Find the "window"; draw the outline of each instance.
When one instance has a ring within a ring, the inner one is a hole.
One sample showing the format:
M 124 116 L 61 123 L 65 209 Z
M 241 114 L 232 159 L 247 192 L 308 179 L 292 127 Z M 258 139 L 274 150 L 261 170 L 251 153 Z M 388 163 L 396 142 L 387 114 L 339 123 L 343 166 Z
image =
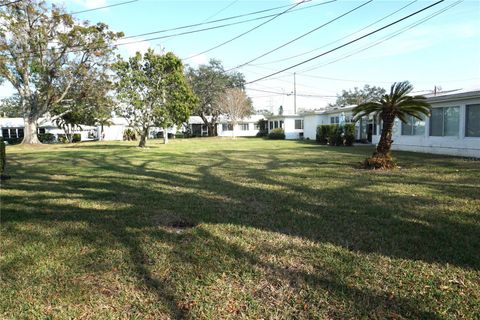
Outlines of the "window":
M 420 120 L 412 116 L 408 116 L 407 123 L 402 123 L 401 134 L 402 135 L 424 135 L 425 133 L 425 120 Z
M 239 126 L 238 124 L 239 130 L 244 131 L 248 131 L 249 129 L 249 124 L 247 123 L 243 124 L 239 124 Z
M 11 139 L 23 138 L 24 136 L 24 129 L 22 128 L 11 128 L 7 129 L 2 129 L 2 136 L 4 139 L 13 138 Z
M 45 132 L 45 128 L 38 128 L 37 131 L 38 134 L 45 134 L 46 130 Z
M 333 115 L 330 119 L 330 123 L 333 124 L 339 124 L 339 116 L 334 117 Z
M 432 108 L 432 114 L 430 120 L 430 136 L 459 136 L 459 107 L 444 107 L 442 108 Z
M 279 128 L 283 128 L 284 126 L 284 121 L 280 121 L 279 124 Z
M 477 105 L 467 105 L 466 108 L 466 119 L 465 136 L 470 137 L 480 137 L 480 104 L 475 104 Z
M 2 136 L 3 138 L 7 138 L 11 137 L 9 135 L 9 129 L 2 129 Z
M 303 126 L 303 120 L 299 119 L 296 119 L 295 122 L 295 129 L 301 129 L 305 128 Z
M 274 121 L 274 128 L 278 128 L 278 121 Z
M 19 128 L 18 130 L 17 128 L 17 137 L 19 138 L 23 138 L 24 136 L 24 130 L 23 128 Z
M 270 120 L 269 125 L 270 130 L 273 129 L 273 121 L 271 121 Z
M 260 125 L 257 123 L 255 123 L 254 126 L 254 130 L 260 130 Z
M 233 131 L 233 125 L 231 124 L 224 124 L 226 123 L 222 124 L 222 131 Z

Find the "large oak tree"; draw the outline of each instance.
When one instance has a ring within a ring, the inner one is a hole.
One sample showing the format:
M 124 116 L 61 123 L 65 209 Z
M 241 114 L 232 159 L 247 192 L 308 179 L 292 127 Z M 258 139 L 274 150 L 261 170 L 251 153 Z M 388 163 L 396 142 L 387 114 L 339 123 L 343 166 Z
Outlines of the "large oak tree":
M 18 93 L 21 112 L 25 121 L 25 134 L 23 143 L 40 143 L 37 137 L 37 123 L 39 118 L 51 112 L 53 108 L 64 103 L 73 88 L 77 88 L 88 81 L 88 76 L 93 71 L 101 73 L 107 72 L 114 48 L 113 43 L 123 34 L 110 31 L 107 25 L 100 23 L 93 25 L 76 20 L 62 9 L 54 5 L 50 6 L 44 2 L 22 0 L 5 5 L 0 8 L 0 79 L 9 81 Z

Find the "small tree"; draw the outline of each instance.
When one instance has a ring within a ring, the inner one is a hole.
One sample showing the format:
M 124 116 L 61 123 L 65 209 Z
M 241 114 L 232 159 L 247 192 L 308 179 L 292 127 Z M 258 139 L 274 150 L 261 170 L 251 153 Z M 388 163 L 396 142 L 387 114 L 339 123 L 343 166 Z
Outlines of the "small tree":
M 54 5 L 50 7 L 43 1 L 14 1 L 0 7 L 0 79 L 9 81 L 16 90 L 19 96 L 21 112 L 25 120 L 24 138 L 23 143 L 40 143 L 37 136 L 37 123 L 39 119 L 65 100 L 71 88 L 86 83 L 84 78 L 94 70 L 100 70 L 107 66 L 114 48 L 113 42 L 124 34 L 109 31 L 108 26 L 102 23 L 91 25 L 85 22 L 76 21 L 73 17 Z
M 150 48 L 143 56 L 139 53 L 125 61 L 120 58 L 114 66 L 118 79 L 116 86 L 121 103 L 117 111 L 126 118 L 131 127 L 135 129 L 140 137 L 139 147 L 145 147 L 150 127 L 161 127 L 164 131 L 164 142 L 168 141 L 167 127 L 175 124 L 179 125 L 187 120 L 196 102 L 195 97 L 184 76 L 182 62 L 172 52 L 164 55 L 157 55 Z
M 251 100 L 244 91 L 238 88 L 231 88 L 226 90 L 224 95 L 220 97 L 219 102 L 222 114 L 226 115 L 233 128 L 232 133 L 232 137 L 235 138 L 235 126 L 237 125 L 238 121 L 249 116 L 254 113 Z
M 367 168 L 382 169 L 390 169 L 394 167 L 394 161 L 390 154 L 391 146 L 393 142 L 392 137 L 392 131 L 395 118 L 399 118 L 404 123 L 408 122 L 408 117 L 412 116 L 421 120 L 423 116 L 429 116 L 431 107 L 424 96 L 409 96 L 408 94 L 413 90 L 413 86 L 407 81 L 403 82 L 397 82 L 392 85 L 389 94 L 386 94 L 379 99 L 359 105 L 352 110 L 352 112 L 356 120 L 364 116 L 372 114 L 380 117 L 383 123 L 383 127 L 381 133 L 381 138 L 373 155 L 365 160 L 364 165 Z

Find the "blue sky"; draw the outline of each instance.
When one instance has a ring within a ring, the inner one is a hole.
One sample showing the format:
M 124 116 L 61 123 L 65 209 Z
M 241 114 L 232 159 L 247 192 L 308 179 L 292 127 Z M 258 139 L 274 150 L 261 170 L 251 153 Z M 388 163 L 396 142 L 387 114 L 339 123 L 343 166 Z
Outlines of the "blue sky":
M 445 90 L 461 88 L 480 88 L 480 1 L 470 1 L 466 0 L 423 23 L 411 26 L 456 2 L 446 1 L 424 12 L 346 47 L 268 79 L 249 84 L 247 91 L 257 109 L 271 109 L 275 112 L 281 104 L 288 114 L 293 111 L 293 71 L 297 74 L 297 107 L 308 109 L 324 107 L 341 90 L 369 84 L 388 88 L 393 81 L 410 80 L 417 90 L 431 90 L 436 85 Z M 296 1 L 247 1 L 243 0 L 207 1 L 182 1 L 141 0 L 132 3 L 100 10 L 76 14 L 77 18 L 94 22 L 103 21 L 116 31 L 122 31 L 128 36 L 227 17 L 280 6 L 286 6 L 275 11 L 203 26 L 205 27 L 278 13 L 288 9 L 288 5 L 295 5 Z M 251 81 L 320 54 L 392 22 L 435 2 L 431 1 L 384 1 L 374 0 L 357 10 L 287 46 L 239 69 Z M 184 63 L 195 66 L 212 58 L 220 59 L 226 68 L 235 67 L 285 43 L 368 1 L 337 1 L 315 6 L 328 0 L 313 0 L 298 5 L 295 9 L 304 9 L 284 14 L 236 40 L 216 49 L 189 59 L 185 59 Z M 181 58 L 187 58 L 228 40 L 268 20 L 263 19 L 214 30 L 120 46 L 119 51 L 126 56 L 151 47 L 158 51 L 164 50 L 174 52 Z M 72 12 L 114 4 L 125 0 L 73 0 L 55 2 L 64 4 L 68 11 Z M 175 31 L 125 40 L 129 41 L 142 40 L 179 32 Z M 359 30 L 403 7 L 400 11 L 359 32 Z M 364 49 L 380 41 L 384 41 L 368 49 Z M 279 60 L 302 54 L 284 61 Z M 199 29 L 195 27 L 180 31 Z M 3 88 L 2 95 L 9 90 Z

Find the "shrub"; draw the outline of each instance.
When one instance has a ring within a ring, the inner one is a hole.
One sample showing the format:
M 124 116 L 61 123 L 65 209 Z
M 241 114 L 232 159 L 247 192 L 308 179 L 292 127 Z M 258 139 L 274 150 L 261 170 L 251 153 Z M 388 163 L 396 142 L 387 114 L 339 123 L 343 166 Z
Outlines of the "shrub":
M 45 143 L 53 143 L 55 140 L 55 135 L 51 133 L 42 133 L 37 135 L 40 142 Z
M 81 140 L 81 134 L 77 133 L 75 133 L 74 135 L 73 133 L 72 142 L 75 143 L 80 142 Z
M 263 119 L 259 119 L 257 123 L 259 130 L 259 132 L 255 135 L 258 137 L 264 137 L 268 135 L 268 121 Z
M 355 141 L 355 124 L 346 124 L 344 127 L 344 145 L 347 146 L 352 146 L 354 141 Z
M 268 139 L 277 140 L 281 140 L 285 139 L 285 135 L 284 130 L 280 128 L 275 128 L 277 129 L 272 129 L 268 135 Z
M 68 143 L 68 140 L 65 134 L 58 134 L 58 138 L 57 139 L 59 143 Z
M 328 142 L 328 136 L 330 125 L 319 125 L 318 127 L 317 125 L 316 141 L 321 144 L 327 144 Z
M 124 130 L 123 135 L 123 140 L 126 141 L 133 141 L 137 140 L 135 131 L 130 128 L 128 128 Z
M 321 144 L 328 144 L 332 146 L 352 146 L 355 139 L 355 124 L 347 124 L 342 127 L 338 125 L 334 124 L 332 125 L 321 125 L 317 127 L 317 131 L 316 138 L 317 142 Z

